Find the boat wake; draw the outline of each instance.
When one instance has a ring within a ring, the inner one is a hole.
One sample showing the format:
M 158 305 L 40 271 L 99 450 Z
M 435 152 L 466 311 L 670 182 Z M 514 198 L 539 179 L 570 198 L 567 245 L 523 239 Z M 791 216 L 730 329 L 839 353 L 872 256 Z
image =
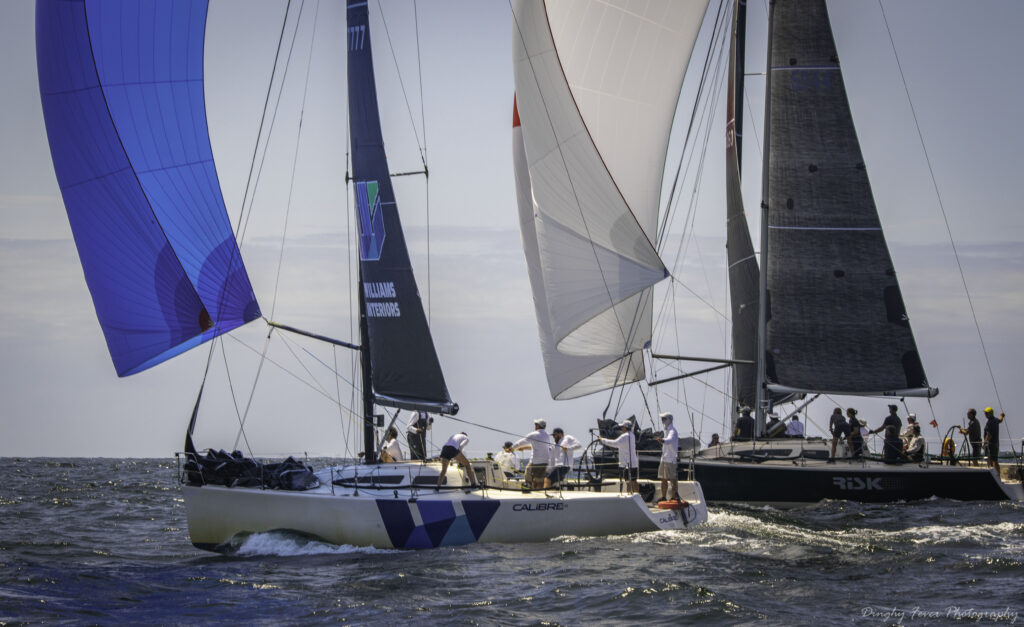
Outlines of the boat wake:
M 236 539 L 237 544 L 233 555 L 244 557 L 269 556 L 282 557 L 318 555 L 378 554 L 383 553 L 391 553 L 395 551 L 370 547 L 360 547 L 349 545 L 336 545 L 292 532 L 284 531 L 270 531 L 250 534 Z

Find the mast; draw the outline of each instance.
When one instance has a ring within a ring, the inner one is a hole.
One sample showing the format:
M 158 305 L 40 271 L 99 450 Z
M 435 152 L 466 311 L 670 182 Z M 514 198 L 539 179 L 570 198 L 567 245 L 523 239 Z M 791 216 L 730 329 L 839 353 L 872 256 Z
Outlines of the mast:
M 369 335 L 363 281 L 363 275 L 360 268 L 358 281 L 360 326 L 360 356 L 362 383 L 361 390 L 363 409 L 364 463 L 369 464 L 377 463 L 376 454 L 374 420 L 373 410 L 374 406 L 374 399 L 372 381 L 372 370 Z
M 768 261 L 767 250 L 768 245 L 769 189 L 769 176 L 770 156 L 769 143 L 771 100 L 772 30 L 775 1 L 770 0 L 768 18 L 768 36 L 766 56 L 765 95 L 765 109 L 763 133 L 762 190 L 760 234 L 760 265 L 759 286 L 757 376 L 755 418 L 756 416 L 755 437 L 764 433 L 765 424 L 765 404 L 767 400 L 766 378 L 767 292 Z
M 735 71 L 732 76 L 734 83 L 734 114 L 733 118 L 737 160 L 737 169 L 741 174 L 742 168 L 742 130 L 745 77 L 745 41 L 746 19 L 746 0 L 737 0 L 735 26 L 735 35 L 733 39 L 735 53 L 734 55 Z

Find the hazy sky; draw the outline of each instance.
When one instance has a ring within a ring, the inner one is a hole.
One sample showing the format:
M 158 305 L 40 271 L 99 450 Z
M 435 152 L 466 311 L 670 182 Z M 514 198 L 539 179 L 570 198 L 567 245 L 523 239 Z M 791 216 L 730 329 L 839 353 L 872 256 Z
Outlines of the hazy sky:
M 548 396 L 517 222 L 511 158 L 512 18 L 507 2 L 421 1 L 419 23 L 430 181 L 430 282 L 427 278 L 427 221 L 422 179 L 402 179 L 395 186 L 422 294 L 429 297 L 435 342 L 460 418 L 518 434 L 529 430 L 531 418 L 541 416 L 584 439 L 609 398 L 605 395 L 555 404 Z M 0 455 L 165 456 L 180 448 L 208 352 L 205 346 L 141 374 L 121 380 L 114 373 L 77 259 L 49 155 L 36 81 L 33 3 L 19 0 L 0 3 L 1 99 L 0 138 Z M 1024 4 L 1013 0 L 929 1 L 883 3 L 989 352 L 1010 430 L 1018 442 L 1022 432 L 1024 353 L 1024 222 L 1019 189 L 1024 166 L 1024 132 L 1021 127 Z M 966 408 L 997 404 L 879 5 L 875 2 L 829 4 L 846 83 L 872 185 L 929 380 L 942 391 L 931 404 L 943 430 L 960 421 Z M 297 162 L 296 133 L 315 3 L 309 1 L 242 250 L 264 313 L 286 323 L 352 341 L 350 275 L 345 242 L 350 222 L 345 184 L 344 10 L 340 2 L 320 5 Z M 361 449 L 358 441 L 345 445 L 354 423 L 334 400 L 340 388 L 343 407 L 358 407 L 344 381 L 337 386 L 327 367 L 336 357 L 304 339 L 273 340 L 255 394 L 249 393 L 267 328 L 254 322 L 224 341 L 230 382 L 218 347 L 197 431 L 199 447 L 230 448 L 248 403 L 247 441 L 256 453 L 342 454 Z M 215 159 L 232 223 L 238 215 L 285 2 L 212 0 L 207 34 L 206 97 Z M 394 67 L 400 67 L 419 136 L 420 105 L 411 3 L 389 0 L 383 7 L 397 60 L 393 61 L 374 1 L 370 3 L 384 130 L 393 172 L 419 168 L 419 155 Z M 701 184 L 683 187 L 684 207 L 693 198 L 698 211 L 684 260 L 672 272 L 692 291 L 725 312 L 723 200 L 723 96 L 716 111 Z M 656 328 L 655 349 L 677 335 L 688 354 L 721 356 L 727 351 L 723 319 L 694 296 L 676 288 L 677 320 Z M 722 396 L 697 382 L 648 395 L 652 403 L 675 413 L 685 434 L 690 413 L 703 440 L 722 429 Z M 744 172 L 759 172 L 763 77 L 750 76 Z M 508 436 L 441 419 L 434 440 L 466 427 L 473 455 L 496 449 Z M 280 284 L 275 298 L 275 277 L 292 165 L 297 165 Z M 844 398 L 876 427 L 886 401 Z M 763 72 L 763 44 L 753 37 L 748 54 L 748 71 Z M 748 176 L 743 185 L 748 207 L 757 207 L 760 176 Z M 810 409 L 811 420 L 823 426 L 833 405 L 822 399 Z M 751 2 L 750 30 L 764 29 L 764 2 Z M 932 414 L 925 401 L 907 401 L 927 422 Z M 351 355 L 339 352 L 339 370 L 348 378 Z M 693 106 L 690 77 L 679 107 Z M 636 390 L 627 399 L 628 412 L 640 409 Z M 673 172 L 679 157 L 676 146 L 667 165 Z

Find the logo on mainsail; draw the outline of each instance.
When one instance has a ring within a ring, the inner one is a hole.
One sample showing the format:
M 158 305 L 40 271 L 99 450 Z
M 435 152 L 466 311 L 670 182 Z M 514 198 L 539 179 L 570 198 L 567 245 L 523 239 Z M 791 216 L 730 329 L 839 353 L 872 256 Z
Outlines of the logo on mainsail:
M 360 235 L 360 260 L 365 261 L 376 261 L 380 259 L 385 236 L 385 231 L 379 191 L 378 181 L 356 181 L 356 197 L 358 208 Z

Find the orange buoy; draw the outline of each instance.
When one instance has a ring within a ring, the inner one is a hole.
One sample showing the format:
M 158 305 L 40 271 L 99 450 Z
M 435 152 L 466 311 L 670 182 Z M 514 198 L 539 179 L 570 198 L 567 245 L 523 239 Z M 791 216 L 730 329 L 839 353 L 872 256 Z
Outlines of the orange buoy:
M 676 510 L 688 506 L 688 503 L 684 500 L 680 500 L 677 499 L 673 500 L 661 501 L 657 503 L 658 508 L 663 509 Z

